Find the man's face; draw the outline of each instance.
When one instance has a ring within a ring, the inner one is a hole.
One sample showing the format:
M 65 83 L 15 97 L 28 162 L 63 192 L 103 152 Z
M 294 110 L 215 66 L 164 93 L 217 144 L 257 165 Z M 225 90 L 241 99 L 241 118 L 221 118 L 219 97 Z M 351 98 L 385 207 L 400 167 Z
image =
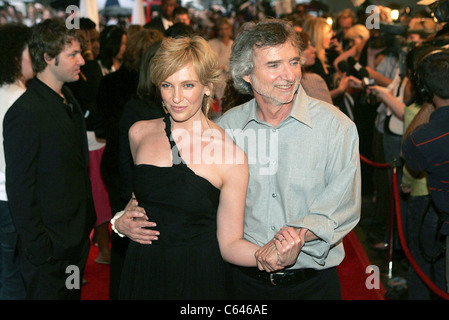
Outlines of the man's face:
M 95 58 L 97 58 L 100 52 L 100 44 L 99 40 L 100 36 L 99 32 L 94 28 L 95 29 L 88 30 L 87 34 L 88 38 L 88 40 L 90 43 L 91 49 L 93 53 Z
M 420 36 L 419 34 L 415 33 L 411 33 L 407 35 L 407 40 L 408 42 L 412 42 L 417 44 L 421 44 L 423 41 L 423 40 Z
M 353 21 L 351 17 L 343 17 L 345 18 L 340 18 L 338 21 L 338 26 L 342 31 L 343 29 L 343 34 L 346 34 L 348 30 L 352 27 L 353 23 Z
M 173 12 L 177 5 L 177 4 L 176 0 L 163 0 L 161 4 L 161 8 L 163 16 L 168 19 L 172 19 L 173 15 Z
M 222 24 L 219 29 L 219 36 L 222 38 L 230 38 L 232 34 L 232 27 L 230 25 L 226 24 Z
M 272 47 L 260 48 L 255 48 L 254 65 L 254 70 L 252 75 L 245 76 L 243 79 L 251 84 L 254 94 L 257 100 L 269 105 L 275 105 L 279 106 L 293 102 L 295 95 L 300 83 L 301 75 L 301 70 L 299 50 L 289 41 L 284 44 Z
M 190 25 L 190 19 L 188 15 L 189 14 L 177 14 L 174 18 L 174 23 L 183 23 L 187 25 Z
M 74 39 L 71 43 L 67 44 L 60 54 L 54 58 L 48 61 L 51 74 L 53 75 L 54 80 L 64 83 L 78 81 L 80 72 L 80 67 L 85 63 L 81 53 L 80 43 Z

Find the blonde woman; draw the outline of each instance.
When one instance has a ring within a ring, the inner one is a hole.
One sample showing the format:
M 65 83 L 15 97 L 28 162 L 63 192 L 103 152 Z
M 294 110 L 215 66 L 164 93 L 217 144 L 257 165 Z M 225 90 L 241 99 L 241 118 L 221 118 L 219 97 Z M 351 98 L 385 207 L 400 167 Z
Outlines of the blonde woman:
M 333 37 L 334 33 L 331 26 L 327 23 L 326 19 L 319 17 L 311 17 L 304 22 L 303 31 L 307 32 L 310 36 L 311 40 L 311 44 L 316 48 L 317 61 L 322 67 L 326 75 L 329 75 L 330 71 L 326 56 L 326 49 L 329 49 L 331 42 L 331 38 Z
M 326 49 L 329 49 L 334 32 L 331 27 L 324 18 L 318 17 L 312 17 L 307 19 L 303 26 L 304 32 L 307 32 L 310 36 L 310 41 L 312 45 L 316 50 L 316 60 L 314 65 L 309 68 L 310 71 L 318 74 L 324 79 L 328 87 L 332 99 L 335 99 L 345 93 L 348 86 L 349 79 L 346 75 L 342 75 L 336 85 L 334 85 L 333 77 L 334 73 L 334 68 L 328 64 L 326 56 Z
M 248 167 L 245 154 L 231 140 L 227 139 L 223 130 L 207 118 L 208 107 L 220 74 L 215 54 L 203 38 L 196 36 L 191 38 L 166 38 L 152 60 L 150 67 L 151 80 L 159 90 L 168 115 L 162 118 L 134 123 L 129 132 L 130 148 L 135 163 L 133 175 L 134 193 L 139 206 L 143 207 L 150 221 L 140 221 L 142 227 L 156 226 L 159 235 L 149 243 L 136 239 L 130 243 L 124 265 L 120 291 L 120 299 L 226 299 L 226 266 L 224 261 L 244 266 L 257 266 L 255 253 L 260 247 L 243 239 L 243 220 L 248 179 Z M 119 232 L 127 233 L 124 224 L 131 221 L 125 217 L 117 220 L 115 226 Z

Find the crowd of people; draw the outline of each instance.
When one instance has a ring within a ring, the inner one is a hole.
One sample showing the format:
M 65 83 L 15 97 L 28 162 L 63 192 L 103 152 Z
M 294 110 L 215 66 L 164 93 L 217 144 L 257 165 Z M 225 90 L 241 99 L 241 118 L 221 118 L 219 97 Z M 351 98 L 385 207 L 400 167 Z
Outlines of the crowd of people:
M 231 15 L 212 10 L 203 21 L 173 0 L 161 0 L 160 13 L 144 26 L 103 21 L 99 27 L 88 18 L 80 18 L 80 29 L 66 29 L 63 15 L 30 5 L 29 16 L 23 17 L 12 10 L 2 10 L 0 28 L 0 111 L 3 140 L 0 164 L 1 263 L 0 274 L 0 299 L 80 299 L 81 285 L 74 290 L 66 286 L 66 266 L 77 265 L 82 279 L 91 240 L 99 247 L 96 263 L 110 265 L 109 299 L 341 299 L 337 268 L 345 256 L 342 240 L 360 221 L 362 196 L 369 195 L 375 204 L 376 212 L 370 237 L 373 247 L 382 249 L 387 246 L 391 172 L 360 163 L 361 155 L 380 163 L 388 163 L 398 171 L 398 187 L 407 243 L 422 269 L 442 291 L 447 291 L 446 241 L 449 230 L 449 139 L 447 124 L 449 65 L 449 36 L 444 17 L 435 18 L 427 10 L 403 15 L 394 23 L 389 8 L 379 6 L 380 29 L 367 29 L 365 8 L 356 13 L 348 8 L 335 15 L 333 24 L 324 16 L 309 13 L 303 4 L 275 19 L 246 7 Z M 407 278 L 409 299 L 430 299 L 435 296 L 411 266 Z

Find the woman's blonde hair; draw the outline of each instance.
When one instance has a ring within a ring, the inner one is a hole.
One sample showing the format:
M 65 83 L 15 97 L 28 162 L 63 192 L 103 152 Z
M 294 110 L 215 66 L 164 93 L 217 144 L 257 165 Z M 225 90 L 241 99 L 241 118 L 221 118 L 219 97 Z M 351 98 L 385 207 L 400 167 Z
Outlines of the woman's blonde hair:
M 152 83 L 159 89 L 161 84 L 169 77 L 187 65 L 191 63 L 202 85 L 209 86 L 211 91 L 211 95 L 203 97 L 203 110 L 206 116 L 207 116 L 211 102 L 212 102 L 214 89 L 219 82 L 221 73 L 218 64 L 216 55 L 204 38 L 195 35 L 191 37 L 170 38 L 165 38 L 162 42 L 161 46 L 151 61 L 150 68 L 150 75 Z
M 324 18 L 320 17 L 309 17 L 305 22 L 303 26 L 303 31 L 307 32 L 310 36 L 310 40 L 312 44 L 316 49 L 316 54 L 317 56 L 323 64 L 323 65 L 327 65 L 325 48 L 323 46 L 325 30 L 327 28 L 331 28 L 331 27 Z
M 129 69 L 137 72 L 139 70 L 142 58 L 149 47 L 154 43 L 163 39 L 163 34 L 159 30 L 151 29 L 143 29 L 131 34 L 127 40 L 126 45 L 126 49 L 124 53 L 123 60 L 123 64 Z
M 351 40 L 352 40 L 357 37 L 361 38 L 364 42 L 368 41 L 370 36 L 370 32 L 369 31 L 365 26 L 361 24 L 357 24 L 348 29 L 347 33 L 345 34 L 345 38 Z

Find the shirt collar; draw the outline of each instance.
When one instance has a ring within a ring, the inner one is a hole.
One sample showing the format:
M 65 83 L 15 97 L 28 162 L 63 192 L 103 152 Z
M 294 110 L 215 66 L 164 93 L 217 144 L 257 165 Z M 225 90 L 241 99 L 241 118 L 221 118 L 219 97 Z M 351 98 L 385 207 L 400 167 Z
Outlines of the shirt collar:
M 309 104 L 309 98 L 301 85 L 298 89 L 298 92 L 293 104 L 292 108 L 288 117 L 282 121 L 279 125 L 280 127 L 287 119 L 292 118 L 312 128 L 312 123 L 308 106 Z M 257 113 L 257 104 L 254 98 L 248 102 L 250 108 L 247 119 L 244 122 L 244 127 L 246 127 L 250 121 L 255 121 L 262 124 L 266 124 L 266 122 L 262 121 L 259 117 Z
M 173 22 L 169 20 L 162 16 L 161 15 L 161 20 L 163 24 L 165 29 L 167 29 L 174 24 L 173 23 Z
M 298 93 L 293 105 L 290 115 L 290 117 L 291 117 L 297 120 L 310 127 L 312 127 L 312 123 L 309 109 L 310 99 L 309 97 L 301 86 L 300 86 L 298 90 Z
M 441 117 L 447 117 L 448 114 L 449 116 L 449 106 L 442 106 L 444 107 L 439 107 L 437 108 L 431 113 L 429 121 L 430 120 L 435 120 L 440 118 Z
M 66 108 L 69 105 L 73 106 L 78 104 L 76 100 L 70 90 L 66 85 L 63 85 L 62 90 L 64 97 L 60 95 L 45 83 L 40 80 L 35 76 L 30 82 L 30 87 L 34 87 L 37 91 L 45 94 L 49 98 L 62 105 Z
M 54 99 L 56 99 L 58 102 L 63 103 L 65 99 L 61 96 L 46 84 L 40 80 L 36 77 L 34 77 L 30 82 L 30 87 L 34 87 L 38 92 L 43 92 Z

